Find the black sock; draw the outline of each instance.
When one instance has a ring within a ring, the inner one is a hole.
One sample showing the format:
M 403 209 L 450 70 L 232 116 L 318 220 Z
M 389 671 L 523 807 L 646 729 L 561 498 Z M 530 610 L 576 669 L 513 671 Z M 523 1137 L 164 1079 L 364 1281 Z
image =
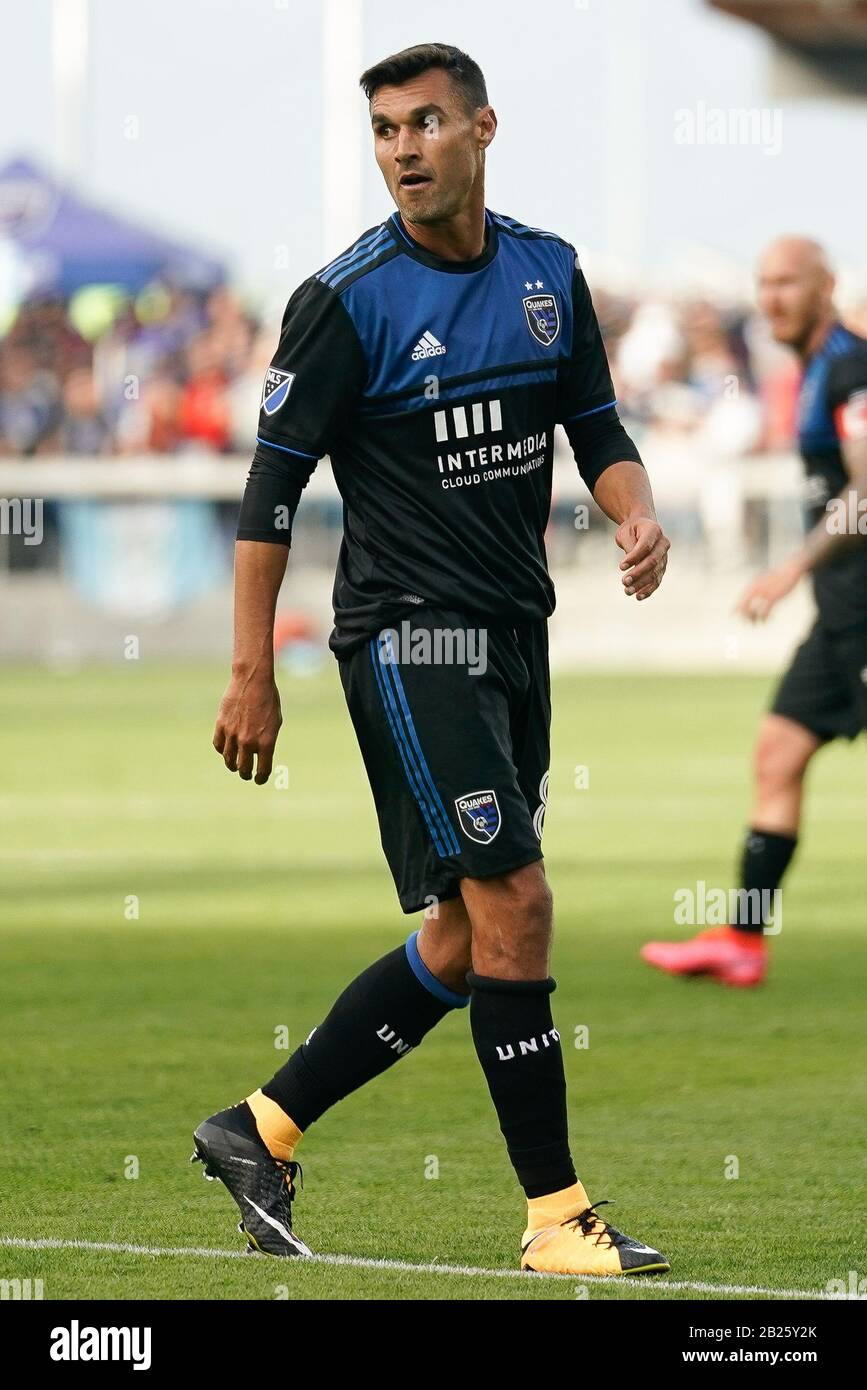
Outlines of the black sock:
M 384 1071 L 421 1042 L 423 1038 L 452 1008 L 465 1006 L 469 999 L 448 989 L 428 971 L 420 957 L 414 932 L 406 943 L 370 966 L 344 990 L 325 1019 L 262 1089 L 264 1094 L 276 1102 L 303 1132 L 332 1105 Z
M 775 908 L 773 894 L 779 886 L 797 845 L 797 837 L 758 830 L 751 828 L 746 835 L 741 863 L 741 890 L 735 920 L 730 925 L 745 932 L 760 933 L 766 925 Z
M 511 1162 L 528 1198 L 540 1197 L 564 1189 L 577 1181 L 568 1146 L 565 1075 L 559 1036 L 553 1024 L 549 997 L 555 986 L 553 979 L 538 981 L 508 981 L 469 973 L 466 978 L 472 989 L 470 1015 L 473 1040 L 494 1103 Z

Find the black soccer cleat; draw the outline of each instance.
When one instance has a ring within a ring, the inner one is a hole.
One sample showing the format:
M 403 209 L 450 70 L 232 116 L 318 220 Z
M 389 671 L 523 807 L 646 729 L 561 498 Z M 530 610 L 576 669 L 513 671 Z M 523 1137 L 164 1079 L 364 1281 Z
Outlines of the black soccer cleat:
M 204 1176 L 209 1180 L 218 1179 L 225 1185 L 238 1205 L 242 1218 L 238 1228 L 246 1238 L 250 1249 L 260 1253 L 281 1257 L 309 1257 L 312 1253 L 292 1230 L 291 1206 L 296 1194 L 294 1178 L 300 1173 L 300 1165 L 294 1161 L 284 1162 L 273 1157 L 259 1135 L 249 1108 L 243 1103 L 217 1113 L 201 1123 L 193 1134 L 195 1149 L 189 1161 L 204 1163 Z

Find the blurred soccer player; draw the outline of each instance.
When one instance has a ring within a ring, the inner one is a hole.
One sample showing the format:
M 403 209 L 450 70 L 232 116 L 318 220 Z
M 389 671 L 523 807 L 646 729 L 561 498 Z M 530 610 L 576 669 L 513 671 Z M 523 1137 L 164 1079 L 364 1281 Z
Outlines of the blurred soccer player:
M 798 421 L 799 446 L 806 472 L 811 529 L 803 545 L 783 565 L 752 582 L 737 607 L 751 621 L 763 621 L 804 575 L 812 577 L 818 616 L 806 640 L 799 647 L 760 726 L 754 757 L 754 792 L 750 823 L 743 848 L 738 909 L 729 926 L 714 927 L 682 943 L 649 942 L 640 953 L 647 962 L 671 974 L 707 975 L 723 983 L 750 987 L 765 978 L 768 950 L 765 932 L 778 890 L 798 843 L 805 772 L 815 754 L 837 736 L 854 739 L 867 725 L 867 342 L 840 324 L 833 302 L 834 280 L 822 247 L 805 237 L 782 237 L 770 245 L 760 259 L 757 298 L 775 339 L 796 351 L 802 365 Z
M 258 445 L 243 501 L 236 554 L 236 629 L 232 680 L 221 704 L 214 743 L 231 771 L 266 782 L 281 718 L 273 665 L 273 619 L 289 545 L 288 525 L 317 460 L 327 452 L 345 505 L 344 533 L 334 590 L 335 626 L 330 640 L 375 800 L 383 846 L 405 913 L 433 906 L 420 929 L 353 981 L 286 1064 L 247 1099 L 202 1123 L 195 1133 L 196 1153 L 235 1196 L 250 1245 L 278 1256 L 310 1253 L 290 1229 L 296 1146 L 327 1108 L 399 1061 L 451 1010 L 468 1005 L 472 1037 L 529 1212 L 520 1257 L 525 1268 L 592 1274 L 667 1270 L 663 1255 L 606 1224 L 577 1180 L 568 1143 L 564 1064 L 550 1003 L 552 904 L 540 847 L 548 777 L 550 706 L 546 621 L 555 606 L 542 539 L 550 510 L 554 427 L 563 422 L 581 471 L 602 510 L 616 522 L 625 591 L 643 601 L 660 585 L 668 551 L 639 454 L 618 420 L 609 371 L 587 285 L 570 242 L 485 209 L 485 156 L 498 126 L 478 65 L 457 49 L 437 44 L 410 48 L 364 73 L 376 158 L 397 211 L 298 288 L 287 306 L 279 346 L 264 385 Z M 436 659 L 444 635 L 472 660 Z

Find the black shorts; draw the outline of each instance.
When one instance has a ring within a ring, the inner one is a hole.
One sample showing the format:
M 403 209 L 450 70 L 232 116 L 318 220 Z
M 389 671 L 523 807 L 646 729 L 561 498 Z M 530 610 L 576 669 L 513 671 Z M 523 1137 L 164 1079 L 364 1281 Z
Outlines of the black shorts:
M 853 739 L 867 727 L 867 628 L 856 628 L 837 631 L 827 628 L 819 619 L 815 624 L 805 641 L 799 646 L 774 698 L 772 712 L 798 722 L 823 740 L 841 737 Z
M 411 913 L 458 895 L 461 877 L 488 878 L 541 859 L 541 834 L 547 796 L 551 707 L 546 619 L 538 619 L 514 625 L 477 623 L 464 614 L 425 605 L 376 635 L 340 663 L 341 680 L 375 800 L 382 844 L 404 912 Z

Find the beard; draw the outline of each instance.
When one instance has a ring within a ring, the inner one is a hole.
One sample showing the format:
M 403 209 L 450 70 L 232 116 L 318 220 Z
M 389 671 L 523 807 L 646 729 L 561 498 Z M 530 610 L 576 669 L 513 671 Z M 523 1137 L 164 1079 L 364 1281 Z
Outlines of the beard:
M 397 184 L 394 189 L 393 196 L 403 219 L 421 225 L 435 224 L 453 218 L 465 205 L 469 186 L 453 181 L 448 188 L 437 179 L 430 184 L 424 186 L 420 192 L 412 193 Z
M 451 215 L 451 211 L 441 193 L 434 185 L 417 194 L 407 196 L 402 188 L 398 188 L 397 193 L 398 208 L 404 220 L 414 222 L 420 225 L 439 222 Z

